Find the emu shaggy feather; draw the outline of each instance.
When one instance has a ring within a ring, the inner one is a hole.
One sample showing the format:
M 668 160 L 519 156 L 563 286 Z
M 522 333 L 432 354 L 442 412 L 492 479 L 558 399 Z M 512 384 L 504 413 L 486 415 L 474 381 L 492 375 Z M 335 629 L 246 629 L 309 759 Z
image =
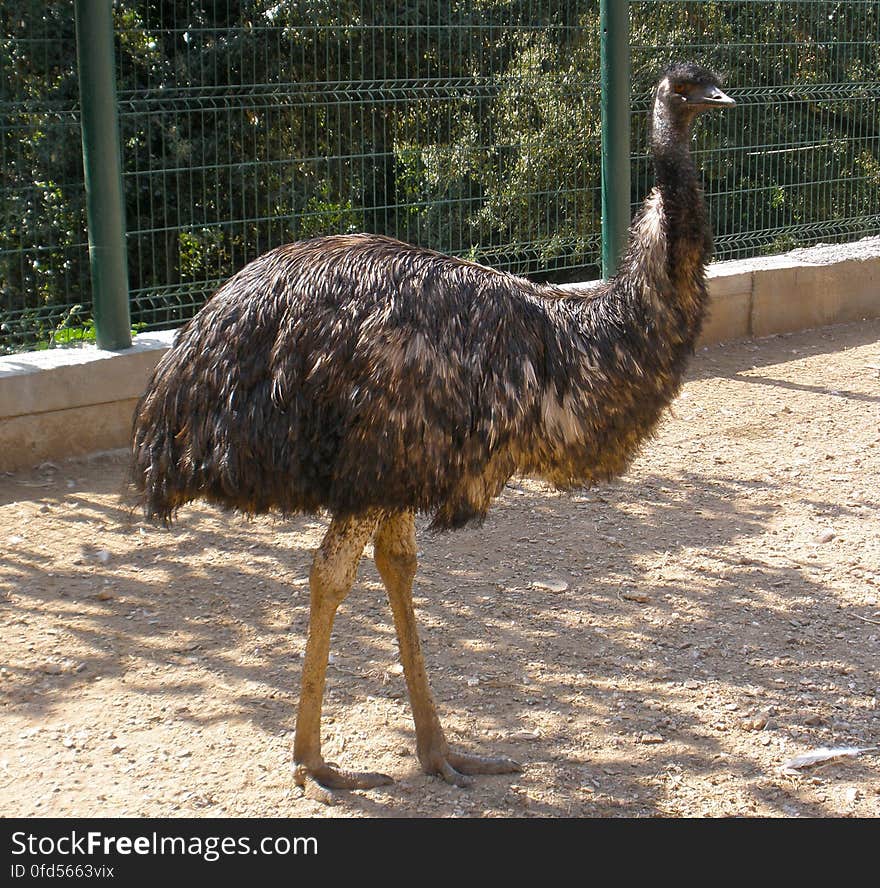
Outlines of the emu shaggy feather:
M 170 520 L 176 508 L 197 496 L 248 513 L 328 510 L 339 517 L 373 508 L 431 513 L 436 528 L 453 528 L 484 518 L 491 501 L 514 474 L 539 476 L 563 489 L 608 479 L 624 470 L 678 389 L 681 370 L 698 331 L 706 294 L 700 273 L 685 281 L 669 270 L 668 222 L 657 194 L 645 204 L 619 277 L 584 297 L 383 237 L 364 235 L 326 237 L 279 247 L 254 261 L 224 284 L 196 317 L 186 325 L 160 364 L 136 412 L 133 443 L 135 484 L 144 491 L 147 516 Z M 703 251 L 685 264 L 702 273 Z

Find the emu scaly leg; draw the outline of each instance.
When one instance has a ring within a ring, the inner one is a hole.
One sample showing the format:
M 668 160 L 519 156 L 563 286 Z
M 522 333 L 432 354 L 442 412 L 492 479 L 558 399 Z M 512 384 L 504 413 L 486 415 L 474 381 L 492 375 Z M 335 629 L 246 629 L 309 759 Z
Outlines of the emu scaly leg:
M 342 770 L 324 762 L 321 752 L 320 728 L 322 704 L 333 622 L 337 609 L 352 588 L 363 549 L 376 527 L 376 517 L 359 517 L 332 521 L 315 555 L 310 574 L 311 607 L 307 642 L 302 671 L 302 685 L 294 743 L 294 782 L 305 789 L 306 795 L 330 805 L 334 800 L 332 789 L 369 788 L 394 782 L 387 775 L 376 773 L 359 773 Z
M 374 539 L 375 562 L 386 587 L 392 609 L 416 731 L 418 757 L 424 772 L 440 775 L 449 783 L 459 786 L 469 785 L 472 781 L 468 775 L 509 773 L 519 771 L 520 765 L 507 757 L 491 758 L 455 753 L 449 749 L 431 694 L 419 641 L 412 602 L 412 586 L 417 564 L 414 516 L 411 512 L 394 514 L 380 520 Z

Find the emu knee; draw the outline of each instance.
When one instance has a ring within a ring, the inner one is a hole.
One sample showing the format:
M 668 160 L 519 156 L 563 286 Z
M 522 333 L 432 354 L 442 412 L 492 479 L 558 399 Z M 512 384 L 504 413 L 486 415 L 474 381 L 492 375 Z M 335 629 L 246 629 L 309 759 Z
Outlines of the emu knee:
M 387 584 L 393 584 L 397 586 L 410 586 L 417 571 L 417 559 L 415 553 L 383 548 L 378 540 L 375 545 L 375 553 L 374 560 L 380 574 Z

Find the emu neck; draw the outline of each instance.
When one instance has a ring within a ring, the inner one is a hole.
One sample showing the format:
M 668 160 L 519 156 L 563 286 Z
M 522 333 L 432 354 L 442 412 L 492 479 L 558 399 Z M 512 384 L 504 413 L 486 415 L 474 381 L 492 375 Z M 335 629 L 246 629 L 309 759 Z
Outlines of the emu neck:
M 653 114 L 650 143 L 657 187 L 662 201 L 667 242 L 667 263 L 670 276 L 675 281 L 683 271 L 690 276 L 693 263 L 701 266 L 707 262 L 711 252 L 711 238 L 701 184 L 690 153 L 693 117 L 673 118 L 668 110 L 658 105 Z
M 668 109 L 658 103 L 652 119 L 650 142 L 656 177 L 656 186 L 633 221 L 627 251 L 603 298 L 586 310 L 626 319 L 626 347 L 640 365 L 650 362 L 666 380 L 667 395 L 673 391 L 701 329 L 706 307 L 705 267 L 712 250 L 711 234 L 698 175 L 690 155 L 691 119 L 673 116 Z

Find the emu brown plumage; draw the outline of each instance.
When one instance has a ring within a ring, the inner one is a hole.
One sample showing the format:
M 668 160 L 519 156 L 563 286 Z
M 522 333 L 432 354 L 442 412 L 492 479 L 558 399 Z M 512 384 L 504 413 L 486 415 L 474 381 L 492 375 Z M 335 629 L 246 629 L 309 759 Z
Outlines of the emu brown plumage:
M 712 73 L 686 62 L 668 68 L 658 85 L 650 123 L 656 185 L 631 226 L 630 241 L 617 276 L 583 296 L 382 237 L 364 234 L 321 238 L 279 247 L 252 262 L 228 281 L 184 328 L 158 366 L 134 416 L 131 473 L 148 517 L 169 521 L 180 506 L 197 497 L 251 514 L 328 511 L 332 519 L 310 570 L 311 610 L 294 749 L 295 781 L 328 802 L 333 788 L 369 787 L 390 781 L 385 775 L 348 773 L 327 765 L 321 756 L 320 717 L 331 631 L 337 607 L 350 591 L 365 544 L 373 538 L 376 563 L 389 595 L 415 722 L 418 758 L 426 771 L 463 786 L 472 774 L 517 771 L 516 762 L 453 753 L 448 747 L 431 697 L 412 610 L 412 582 L 416 570 L 415 513 L 429 514 L 434 528 L 449 529 L 480 521 L 512 475 L 537 476 L 565 490 L 606 480 L 624 471 L 677 392 L 706 310 L 705 266 L 712 248 L 700 183 L 688 152 L 693 121 L 702 110 L 733 104 Z

